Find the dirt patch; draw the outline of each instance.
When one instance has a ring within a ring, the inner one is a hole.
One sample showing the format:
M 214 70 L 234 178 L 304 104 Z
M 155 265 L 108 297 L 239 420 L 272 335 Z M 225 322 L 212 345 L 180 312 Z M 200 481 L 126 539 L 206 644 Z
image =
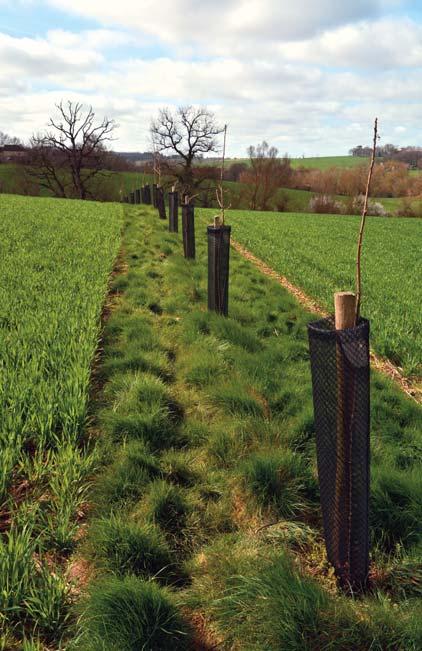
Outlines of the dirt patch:
M 183 613 L 193 630 L 194 637 L 193 638 L 193 645 L 192 647 L 194 651 L 221 651 L 223 648 L 222 643 L 209 628 L 209 623 L 203 613 L 199 611 L 191 611 L 187 609 L 183 609 Z
M 231 239 L 231 246 L 243 257 L 254 264 L 263 274 L 274 279 L 293 295 L 294 295 L 300 304 L 308 310 L 322 317 L 328 316 L 328 312 L 323 309 L 321 305 L 292 283 L 285 277 L 279 274 L 235 240 Z M 378 371 L 386 375 L 392 379 L 396 385 L 417 403 L 422 404 L 422 387 L 420 382 L 415 382 L 410 378 L 406 378 L 394 364 L 390 361 L 377 355 L 371 350 L 370 357 L 372 366 Z

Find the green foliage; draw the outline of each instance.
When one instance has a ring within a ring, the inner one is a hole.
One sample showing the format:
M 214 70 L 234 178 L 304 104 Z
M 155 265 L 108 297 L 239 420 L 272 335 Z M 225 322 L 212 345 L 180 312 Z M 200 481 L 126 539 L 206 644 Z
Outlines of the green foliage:
M 81 643 L 77 648 L 83 651 L 154 651 L 185 651 L 188 646 L 188 631 L 169 593 L 153 583 L 149 583 L 132 576 L 121 578 L 107 577 L 91 585 L 80 622 L 83 635 Z

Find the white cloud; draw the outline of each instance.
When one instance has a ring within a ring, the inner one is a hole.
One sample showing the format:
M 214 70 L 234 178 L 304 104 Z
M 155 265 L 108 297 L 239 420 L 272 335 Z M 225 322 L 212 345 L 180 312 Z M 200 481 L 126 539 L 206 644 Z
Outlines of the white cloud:
M 370 22 L 360 22 L 330 30 L 318 35 L 313 39 L 280 45 L 279 52 L 288 59 L 305 63 L 312 61 L 316 65 L 332 66 L 349 68 L 353 67 L 375 69 L 383 69 L 399 67 L 418 67 L 422 65 L 422 26 L 406 18 L 399 19 L 387 18 L 376 21 Z
M 174 106 L 187 103 L 206 104 L 215 111 L 220 122 L 229 122 L 229 154 L 243 155 L 247 146 L 264 138 L 292 154 L 345 153 L 353 144 L 370 141 L 373 117 L 379 116 L 383 141 L 397 141 L 401 134 L 416 137 L 422 105 L 422 26 L 407 18 L 393 19 L 385 15 L 386 7 L 399 4 L 394 0 L 360 0 L 353 2 L 297 0 L 293 2 L 270 0 L 173 0 L 107 3 L 96 0 L 48 0 L 55 6 L 97 21 L 99 28 L 77 32 L 55 29 L 38 38 L 17 38 L 0 33 L 0 129 L 25 137 L 45 126 L 56 102 L 68 98 L 92 105 L 99 116 L 106 114 L 120 123 L 118 148 L 131 151 L 149 146 L 148 130 L 151 116 L 163 105 Z M 166 56 L 154 55 L 154 47 L 159 41 L 167 43 Z M 149 46 L 149 58 L 139 56 L 139 44 Z M 133 56 L 127 57 L 128 47 L 133 47 Z
M 48 0 L 54 7 L 89 18 L 93 18 L 106 25 L 118 25 L 152 35 L 156 38 L 175 45 L 185 42 L 196 45 L 201 51 L 214 51 L 237 46 L 239 38 L 244 40 L 244 46 L 248 48 L 248 42 L 267 41 L 277 42 L 283 40 L 291 41 L 310 37 L 325 29 L 378 15 L 386 3 L 381 0 L 354 0 L 350 3 L 337 0 L 257 0 L 156 0 L 105 2 L 98 0 Z

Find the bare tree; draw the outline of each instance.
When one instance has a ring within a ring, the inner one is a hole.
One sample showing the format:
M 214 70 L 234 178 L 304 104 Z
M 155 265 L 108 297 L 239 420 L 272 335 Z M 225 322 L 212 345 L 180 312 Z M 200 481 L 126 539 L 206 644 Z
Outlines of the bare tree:
M 247 188 L 246 192 L 251 210 L 267 210 L 270 202 L 278 188 L 286 184 L 291 174 L 290 162 L 286 155 L 284 159 L 278 159 L 278 149 L 269 145 L 265 140 L 256 147 L 251 145 L 247 150 L 250 163 L 249 169 L 240 175 L 240 181 L 247 184 Z
M 161 157 L 161 171 L 170 174 L 177 179 L 180 189 L 183 194 L 193 195 L 204 180 L 200 175 L 195 176 L 193 168 L 195 160 L 207 153 L 219 151 L 217 137 L 224 130 L 216 122 L 214 114 L 204 107 L 183 106 L 173 112 L 166 108 L 160 110 L 157 118 L 151 122 L 151 135 L 155 151 L 162 154 L 166 152 L 173 154 L 173 160 L 166 156 L 165 163 Z
M 22 145 L 22 143 L 20 139 L 16 137 L 8 135 L 8 134 L 2 131 L 0 131 L 0 146 L 2 147 L 6 145 Z
M 81 199 L 92 197 L 92 192 L 90 188 L 91 182 L 95 177 L 107 168 L 108 157 L 109 153 L 104 145 L 113 139 L 112 132 L 117 126 L 114 121 L 104 117 L 101 122 L 95 124 L 95 114 L 91 106 L 85 111 L 82 104 L 69 101 L 65 104 L 61 103 L 56 106 L 59 113 L 59 120 L 50 118 L 48 125 L 49 129 L 45 134 L 34 135 L 31 139 L 31 164 L 28 170 L 29 174 L 38 179 L 39 185 L 46 188 L 56 196 L 63 197 L 77 197 Z

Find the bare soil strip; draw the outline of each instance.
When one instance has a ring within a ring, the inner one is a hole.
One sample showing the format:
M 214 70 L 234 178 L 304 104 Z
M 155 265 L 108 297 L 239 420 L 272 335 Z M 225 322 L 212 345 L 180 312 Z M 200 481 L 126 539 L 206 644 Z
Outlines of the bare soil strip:
M 328 316 L 328 312 L 324 310 L 318 302 L 308 296 L 298 287 L 293 284 L 285 277 L 279 274 L 238 242 L 232 239 L 231 244 L 234 249 L 247 260 L 251 262 L 265 275 L 274 279 L 292 294 L 294 295 L 300 304 L 310 311 L 322 317 Z M 422 404 L 422 387 L 420 382 L 414 381 L 410 378 L 404 377 L 398 368 L 390 361 L 377 355 L 372 350 L 370 355 L 372 367 L 389 377 L 411 398 L 417 403 Z

